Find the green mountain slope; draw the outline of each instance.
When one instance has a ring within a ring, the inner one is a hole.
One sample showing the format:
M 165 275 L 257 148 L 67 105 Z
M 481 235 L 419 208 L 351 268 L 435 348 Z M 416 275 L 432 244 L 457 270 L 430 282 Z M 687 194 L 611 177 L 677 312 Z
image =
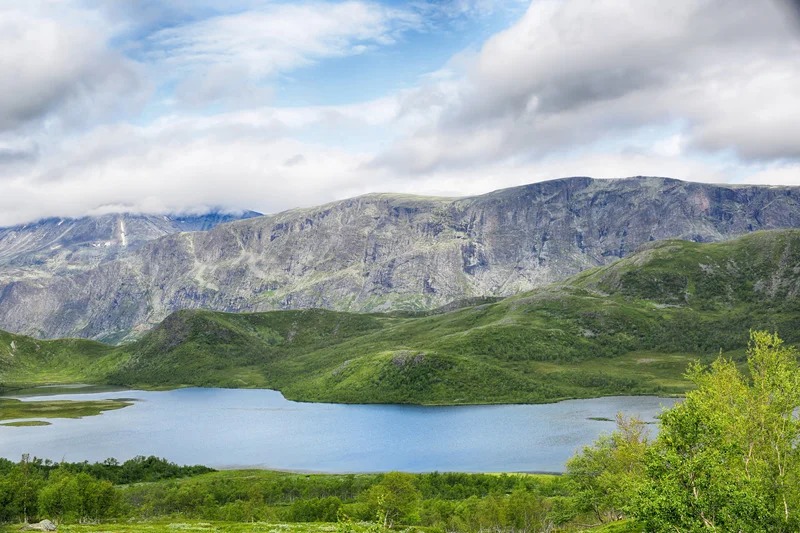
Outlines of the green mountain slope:
M 237 314 L 202 311 L 178 311 L 136 343 L 114 348 L 89 342 L 75 349 L 83 354 L 79 358 L 55 357 L 47 372 L 55 377 L 61 360 L 69 360 L 64 379 L 88 379 L 132 386 L 165 387 L 185 385 L 276 388 L 292 399 L 341 402 L 456 403 L 533 402 L 613 394 L 674 394 L 687 388 L 681 376 L 689 359 L 714 357 L 721 349 L 736 356 L 744 353 L 750 328 L 777 330 L 788 342 L 800 341 L 800 229 L 756 233 L 717 245 L 673 241 L 653 242 L 623 260 L 577 275 L 563 283 L 501 300 L 445 311 L 403 315 L 355 314 L 316 310 Z M 7 377 L 24 382 L 38 375 L 35 364 L 16 364 Z M 67 352 L 76 341 L 59 341 Z
M 66 339 L 45 341 L 0 331 L 0 389 L 9 383 L 41 384 L 46 383 L 69 383 L 81 381 L 102 382 L 110 371 L 114 370 L 120 363 L 123 356 L 117 348 L 96 342 L 79 339 Z

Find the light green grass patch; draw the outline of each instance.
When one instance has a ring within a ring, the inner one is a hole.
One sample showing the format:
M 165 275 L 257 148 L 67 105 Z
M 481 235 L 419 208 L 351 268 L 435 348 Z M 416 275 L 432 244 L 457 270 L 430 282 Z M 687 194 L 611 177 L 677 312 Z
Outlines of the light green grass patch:
M 78 401 L 63 400 L 43 401 L 23 401 L 14 399 L 0 398 L 0 420 L 10 420 L 34 418 L 82 418 L 86 416 L 95 416 L 107 411 L 120 409 L 132 405 L 131 401 L 108 400 Z

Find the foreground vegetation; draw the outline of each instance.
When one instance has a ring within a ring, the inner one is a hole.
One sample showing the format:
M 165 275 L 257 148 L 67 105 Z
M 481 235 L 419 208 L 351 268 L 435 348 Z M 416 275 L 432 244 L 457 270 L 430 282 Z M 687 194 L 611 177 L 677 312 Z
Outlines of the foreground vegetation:
M 686 399 L 661 415 L 659 436 L 651 442 L 641 421 L 619 418 L 619 431 L 586 448 L 567 464 L 568 477 L 574 482 L 574 496 L 581 502 L 580 509 L 593 511 L 598 521 L 612 521 L 627 516 L 636 518 L 640 527 L 649 532 L 743 532 L 786 533 L 800 531 L 800 422 L 797 413 L 800 403 L 800 370 L 797 351 L 786 347 L 776 335 L 756 331 L 748 355 L 749 376 L 742 373 L 732 361 L 720 357 L 709 367 L 693 365 L 687 374 L 697 388 L 687 394 Z
M 736 532 L 790 533 L 800 530 L 800 409 L 800 370 L 797 351 L 784 345 L 777 335 L 754 331 L 747 354 L 748 373 L 743 373 L 734 362 L 721 356 L 708 366 L 693 363 L 686 376 L 697 387 L 686 395 L 685 400 L 662 414 L 658 436 L 651 440 L 646 423 L 619 415 L 617 431 L 584 448 L 568 462 L 566 476 L 510 474 L 409 473 L 314 475 L 249 470 L 218 472 L 202 467 L 181 467 L 159 459 L 142 457 L 120 464 L 112 460 L 101 463 L 55 464 L 25 457 L 18 463 L 0 459 L 0 522 L 14 522 L 46 517 L 67 525 L 61 531 L 327 531 L 341 533 L 376 533 L 390 530 L 480 533 L 582 531 L 599 533 Z
M 139 520 L 120 522 L 89 524 L 70 524 L 58 526 L 58 531 L 65 533 L 173 533 L 187 532 L 208 533 L 333 533 L 337 531 L 336 525 L 323 523 L 298 523 L 230 522 L 191 520 L 165 520 Z M 22 525 L 14 524 L 4 528 L 0 525 L 0 532 L 9 533 L 17 533 Z
M 112 460 L 97 464 L 52 464 L 25 457 L 19 464 L 0 459 L 0 522 L 14 523 L 48 518 L 63 524 L 90 523 L 95 525 L 61 527 L 61 531 L 164 531 L 168 530 L 223 531 L 331 531 L 335 528 L 354 531 L 414 528 L 454 531 L 479 531 L 487 529 L 537 531 L 552 528 L 555 520 L 565 525 L 581 520 L 563 477 L 542 475 L 472 474 L 446 473 L 408 474 L 404 473 L 331 475 L 310 475 L 253 470 L 215 472 L 203 467 L 180 467 L 156 458 L 139 458 L 119 464 Z
M 780 330 L 790 344 L 800 340 L 800 268 L 800 233 L 797 229 L 755 233 L 724 243 L 704 244 L 682 241 L 656 242 L 608 266 L 588 271 L 559 284 L 499 301 L 488 300 L 446 312 L 383 314 L 354 314 L 315 310 L 236 314 L 189 310 L 176 312 L 137 342 L 116 347 L 89 341 L 45 341 L 0 334 L 0 366 L 6 383 L 78 382 L 107 383 L 143 388 L 189 386 L 258 387 L 280 389 L 288 399 L 353 403 L 403 403 L 436 404 L 541 402 L 619 394 L 681 394 L 693 386 L 682 374 L 689 361 L 711 362 L 721 350 L 744 366 L 748 329 Z
M 299 532 L 375 533 L 388 530 L 478 532 L 487 530 L 525 532 L 554 531 L 581 531 L 594 521 L 591 514 L 580 509 L 581 503 L 573 494 L 572 480 L 562 476 L 513 474 L 405 473 L 330 475 L 311 475 L 252 470 L 215 472 L 203 467 L 179 467 L 162 459 L 141 457 L 119 464 L 112 460 L 97 464 L 77 463 L 54 464 L 26 457 L 17 464 L 0 459 L 0 531 L 16 531 L 25 519 L 31 522 L 46 518 L 58 522 L 60 532 L 130 531 Z M 621 523 L 595 531 L 624 533 L 632 524 Z

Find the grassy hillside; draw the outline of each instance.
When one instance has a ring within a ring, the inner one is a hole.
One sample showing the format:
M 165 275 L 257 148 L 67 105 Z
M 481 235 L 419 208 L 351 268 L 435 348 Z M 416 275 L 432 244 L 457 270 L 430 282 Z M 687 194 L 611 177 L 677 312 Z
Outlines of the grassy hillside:
M 789 342 L 800 342 L 800 230 L 759 232 L 725 243 L 703 244 L 681 241 L 655 242 L 611 265 L 582 273 L 563 283 L 502 300 L 418 315 L 353 314 L 316 310 L 237 314 L 197 311 L 177 311 L 138 342 L 115 348 L 85 341 L 54 341 L 53 345 L 30 339 L 18 342 L 19 357 L 6 364 L 6 381 L 100 381 L 132 386 L 167 387 L 186 385 L 277 388 L 292 400 L 445 404 L 509 402 L 536 402 L 614 394 L 676 394 L 688 387 L 681 376 L 689 359 L 712 358 L 722 350 L 735 356 L 743 354 L 750 328 L 776 330 Z M 7 340 L 0 338 L 0 356 Z
M 0 388 L 4 381 L 19 381 L 14 378 L 23 377 L 29 384 L 52 383 L 68 383 L 82 380 L 99 381 L 119 363 L 116 347 L 81 339 L 69 339 L 46 341 L 0 331 L 0 377 L 5 376 L 6 380 L 0 379 Z

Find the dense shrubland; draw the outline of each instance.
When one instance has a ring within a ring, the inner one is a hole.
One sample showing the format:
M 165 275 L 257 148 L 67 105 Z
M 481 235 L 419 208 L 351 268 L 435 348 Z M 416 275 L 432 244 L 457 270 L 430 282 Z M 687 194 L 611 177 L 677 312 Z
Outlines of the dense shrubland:
M 550 527 L 553 507 L 563 508 L 561 501 L 568 498 L 563 479 L 555 476 L 499 475 L 448 473 L 411 474 L 394 472 L 384 474 L 308 475 L 262 471 L 213 472 L 203 467 L 179 467 L 164 460 L 142 457 L 120 464 L 112 460 L 97 464 L 79 463 L 55 464 L 25 457 L 18 464 L 5 460 L 0 463 L 0 521 L 13 522 L 46 518 L 62 522 L 90 522 L 168 518 L 236 522 L 338 522 L 345 516 L 356 524 L 374 522 L 377 515 L 382 517 L 381 526 L 386 528 L 410 525 L 433 527 L 447 530 L 476 531 L 492 528 L 500 530 L 539 531 Z
M 25 455 L 18 464 L 0 457 L 0 521 L 26 520 L 38 516 L 52 517 L 57 520 L 80 521 L 104 519 L 125 514 L 126 503 L 120 491 L 115 489 L 115 485 L 150 482 L 202 474 L 213 470 L 202 466 L 182 467 L 155 457 L 137 457 L 121 464 L 112 459 L 99 463 L 54 463 Z

